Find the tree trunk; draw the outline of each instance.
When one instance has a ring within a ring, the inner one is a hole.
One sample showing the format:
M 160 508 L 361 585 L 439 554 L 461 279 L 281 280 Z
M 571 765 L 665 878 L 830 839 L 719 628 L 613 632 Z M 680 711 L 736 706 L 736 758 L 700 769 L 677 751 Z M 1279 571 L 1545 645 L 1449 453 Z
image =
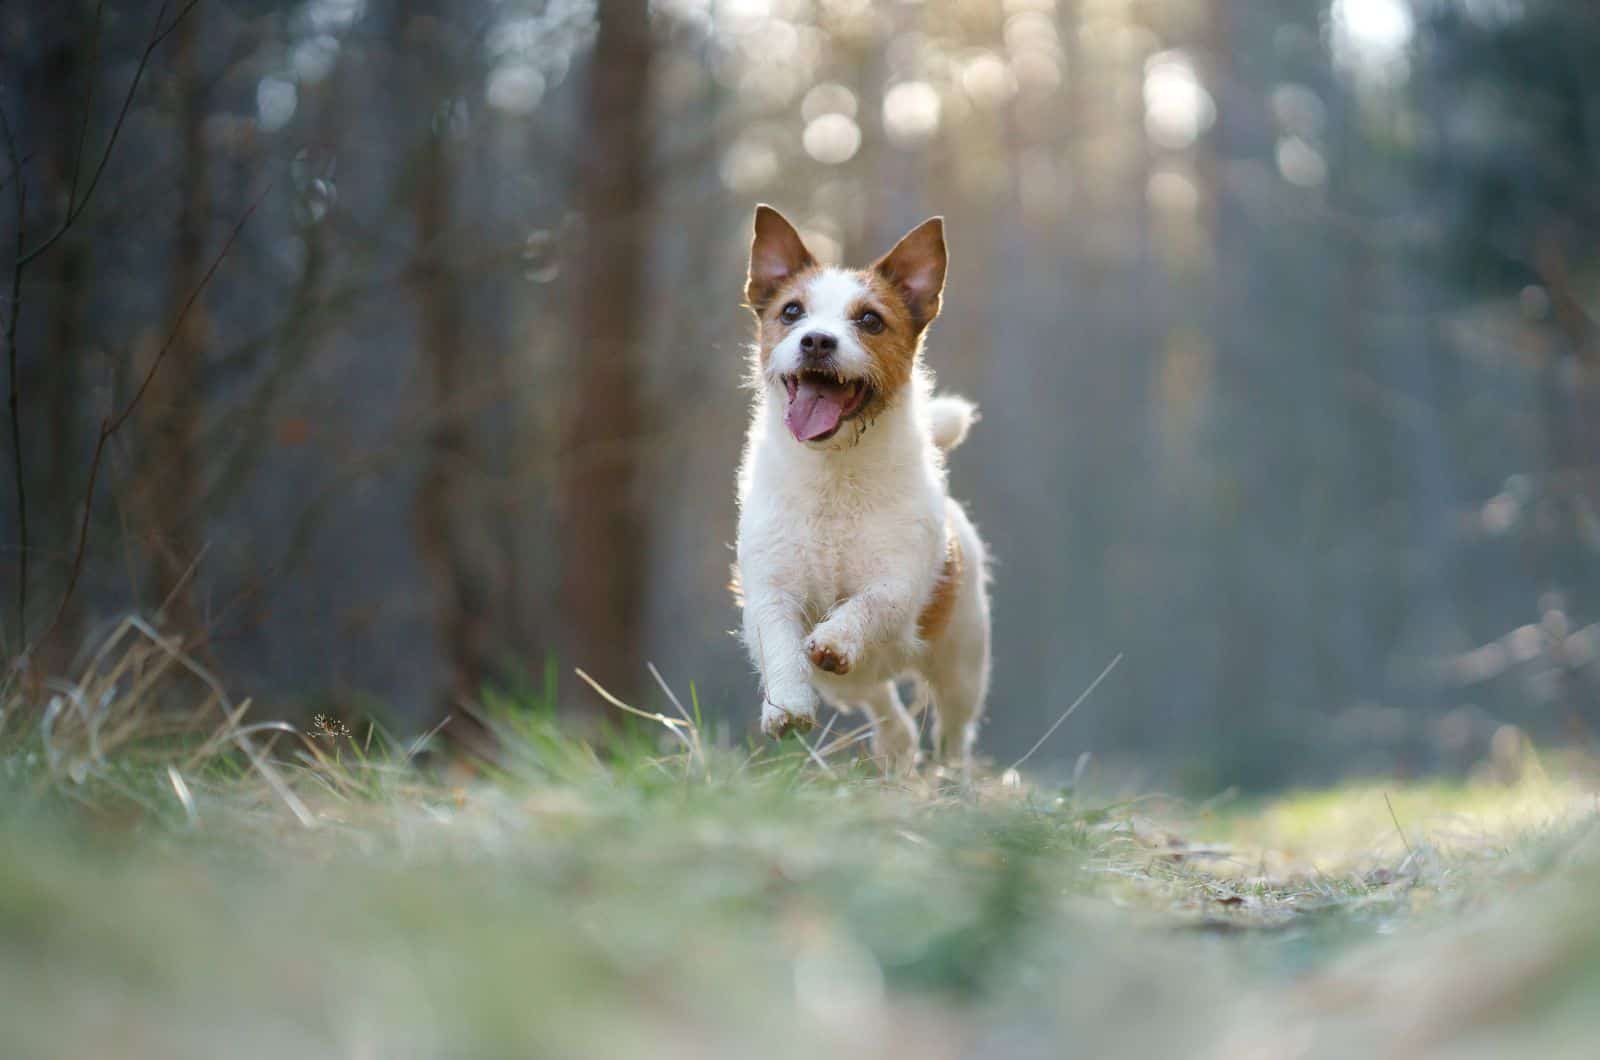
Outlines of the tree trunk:
M 651 42 L 647 0 L 611 0 L 599 6 L 599 33 L 588 76 L 585 127 L 589 130 L 580 158 L 577 200 L 588 229 L 579 253 L 573 370 L 576 392 L 562 463 L 562 516 L 563 609 L 567 624 L 566 663 L 585 668 L 601 682 L 623 693 L 638 689 L 644 669 L 643 642 L 644 593 L 649 561 L 639 467 L 643 414 L 641 364 L 636 350 L 645 296 L 645 265 L 650 246 L 648 100 Z
M 420 354 L 432 388 L 428 412 L 435 422 L 428 434 L 426 464 L 415 507 L 419 549 L 434 584 L 436 621 L 449 673 L 448 686 L 438 715 L 458 714 L 461 702 L 475 702 L 492 665 L 495 608 L 490 580 L 471 545 L 472 527 L 481 514 L 472 494 L 471 477 L 479 468 L 469 418 L 461 406 L 464 390 L 473 377 L 460 288 L 448 265 L 447 247 L 453 185 L 453 160 L 444 133 L 435 133 L 422 150 L 413 205 L 418 247 L 412 273 L 420 315 Z M 472 724 L 452 722 L 452 735 L 460 737 Z
M 452 717 L 446 736 L 476 750 L 487 750 L 486 733 L 462 707 L 477 704 L 504 640 L 500 630 L 504 615 L 481 481 L 486 463 L 477 421 L 484 409 L 471 393 L 482 385 L 483 366 L 475 351 L 480 344 L 471 328 L 465 286 L 453 263 L 453 233 L 467 209 L 456 207 L 462 178 L 460 141 L 448 121 L 435 120 L 416 154 L 411 184 L 416 246 L 410 272 L 418 318 L 418 359 L 430 389 L 424 415 L 428 418 L 422 476 L 413 509 L 419 553 L 433 585 L 435 625 L 447 672 L 435 717 Z M 444 4 L 411 5 L 396 3 L 392 8 L 402 36 L 418 43 L 415 57 L 428 64 L 417 105 L 436 112 L 457 94 L 462 77 L 457 41 Z

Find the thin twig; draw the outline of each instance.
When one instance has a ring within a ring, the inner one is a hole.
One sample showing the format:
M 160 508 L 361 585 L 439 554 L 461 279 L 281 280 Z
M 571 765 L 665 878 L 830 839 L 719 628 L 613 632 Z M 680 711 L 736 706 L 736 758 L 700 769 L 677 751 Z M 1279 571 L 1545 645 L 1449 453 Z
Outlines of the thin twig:
M 800 735 L 796 733 L 796 738 L 813 762 L 821 768 L 825 774 L 831 777 L 837 776 L 833 770 L 819 753 Z
M 24 268 L 46 251 L 63 237 L 89 205 L 108 164 L 127 118 L 140 83 L 147 69 L 153 53 L 202 0 L 191 0 L 183 6 L 170 24 L 163 26 L 168 8 L 168 0 L 163 0 L 155 20 L 155 27 L 142 53 L 99 160 L 81 197 L 74 203 L 69 201 L 69 209 L 61 224 L 39 244 L 19 257 L 15 269 Z
M 684 707 L 681 702 L 664 679 L 653 662 L 646 662 L 647 669 L 684 721 L 692 726 L 694 722 L 692 717 Z
M 689 737 L 683 730 L 692 727 L 677 719 L 671 718 L 659 713 L 648 712 L 628 705 L 607 690 L 581 668 L 575 668 L 574 673 L 611 705 L 627 713 L 657 722 L 665 727 L 684 743 L 686 749 L 692 750 L 693 745 Z
M 0 180 L 0 193 L 9 188 L 12 180 L 20 178 L 22 168 L 32 161 L 35 152 L 31 151 L 21 156 L 20 163 L 13 161 L 11 171 L 4 180 Z
M 104 0 L 97 0 L 83 110 L 65 215 L 52 233 L 31 249 L 26 249 L 26 182 L 10 122 L 4 110 L 0 108 L 0 121 L 16 187 L 17 217 L 16 250 L 11 272 L 10 305 L 6 324 L 13 465 L 19 522 L 18 641 L 26 649 L 29 643 L 26 630 L 29 548 L 24 465 L 21 442 L 17 339 L 23 277 L 26 267 L 65 236 L 90 203 L 109 162 L 145 72 L 156 49 L 184 20 L 201 0 L 188 0 L 171 23 L 164 26 L 169 0 L 162 0 L 150 37 L 140 57 L 107 141 L 81 198 L 78 194 L 93 104 L 94 69 L 97 65 Z M 87 526 L 87 506 L 85 523 L 68 590 L 46 633 L 55 629 L 77 584 Z M 92 501 L 93 483 L 106 435 L 104 425 L 91 470 L 89 494 Z
M 454 715 L 447 715 L 431 728 L 411 742 L 403 757 L 403 761 L 408 764 L 431 744 L 435 736 L 449 724 Z M 369 725 L 368 741 L 370 744 L 372 730 Z
M 706 763 L 701 744 L 700 732 L 693 718 L 667 683 L 653 662 L 647 662 L 647 669 L 686 724 L 687 731 L 691 737 L 688 741 L 691 758 L 698 762 L 704 770 Z
M 270 184 L 250 205 L 239 218 L 218 253 L 180 310 L 169 336 L 158 351 L 135 393 L 119 413 L 103 419 L 91 458 L 77 542 L 67 585 L 52 621 L 40 638 L 44 641 L 53 633 L 62 620 L 79 582 L 85 557 L 97 477 L 107 443 L 122 427 L 137 409 L 167 354 L 182 331 L 189 313 L 209 284 L 249 220 L 271 189 Z
M 826 745 L 827 738 L 837 720 L 841 715 L 837 712 L 830 715 L 827 723 L 820 734 L 816 737 L 816 746 L 820 748 Z
M 1386 791 L 1383 797 L 1397 831 L 1407 852 L 1409 858 L 1414 856 L 1414 851 L 1403 830 L 1390 800 L 1388 793 Z
M 1104 669 L 1100 674 L 1029 750 L 1026 754 L 1011 765 L 1010 769 L 1015 770 L 1020 768 L 1078 708 L 1095 690 L 1104 679 L 1113 671 L 1123 658 L 1123 654 L 1119 653 Z
M 835 738 L 833 743 L 819 747 L 819 753 L 825 758 L 829 758 L 870 737 L 873 727 L 872 723 L 868 722 Z
M 157 354 L 134 395 L 124 408 L 110 423 L 110 432 L 114 434 L 134 412 L 153 380 L 162 362 L 176 341 L 190 311 L 210 282 L 244 227 L 271 189 L 269 185 L 248 207 L 233 227 L 222 248 L 180 310 L 171 332 Z
M 184 810 L 188 825 L 192 827 L 199 823 L 195 800 L 187 784 L 175 767 L 169 764 L 167 768 L 167 774 L 170 782 Z
M 83 162 L 86 154 L 88 132 L 93 111 L 94 93 L 96 84 L 104 0 L 97 0 L 91 37 L 90 58 L 85 70 L 84 101 L 77 148 L 74 160 L 69 192 L 67 215 L 71 216 L 73 206 L 76 202 Z
M 199 565 L 210 549 L 210 542 L 206 542 L 188 565 L 183 573 L 162 602 L 156 613 L 158 617 L 164 615 L 197 572 Z

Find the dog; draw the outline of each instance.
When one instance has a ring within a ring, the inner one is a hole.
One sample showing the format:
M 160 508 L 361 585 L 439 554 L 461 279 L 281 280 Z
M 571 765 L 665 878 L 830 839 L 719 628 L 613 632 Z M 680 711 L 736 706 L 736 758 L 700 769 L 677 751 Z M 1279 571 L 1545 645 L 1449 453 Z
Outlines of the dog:
M 742 604 L 742 638 L 762 678 L 762 731 L 773 739 L 812 728 L 822 699 L 841 710 L 863 710 L 872 722 L 874 751 L 897 770 L 916 767 L 921 737 L 913 716 L 933 702 L 933 749 L 939 760 L 968 767 L 989 684 L 991 647 L 987 549 L 964 509 L 947 495 L 945 455 L 963 441 L 978 415 L 973 403 L 952 395 L 936 395 L 921 353 L 927 330 L 939 313 L 948 261 L 942 217 L 911 229 L 886 255 L 864 270 L 819 265 L 793 226 L 777 210 L 762 204 L 756 211 L 745 297 L 758 325 L 751 357 L 753 410 L 738 478 L 739 518 L 735 578 Z M 904 680 L 916 683 L 915 707 L 908 711 L 897 690 Z

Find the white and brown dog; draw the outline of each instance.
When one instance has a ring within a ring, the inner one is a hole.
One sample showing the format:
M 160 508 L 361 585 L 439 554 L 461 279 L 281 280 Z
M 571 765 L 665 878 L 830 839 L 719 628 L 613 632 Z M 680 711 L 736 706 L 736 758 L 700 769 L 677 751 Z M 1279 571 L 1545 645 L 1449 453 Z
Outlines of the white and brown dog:
M 935 709 L 934 748 L 941 759 L 967 764 L 991 670 L 986 548 L 962 507 L 947 495 L 944 454 L 963 440 L 977 413 L 972 403 L 954 396 L 932 396 L 932 379 L 920 356 L 924 334 L 940 308 L 947 258 L 942 219 L 926 220 L 869 269 L 819 266 L 791 224 L 765 204 L 757 208 L 746 295 L 759 323 L 752 379 L 757 393 L 738 483 L 740 511 L 737 554 L 744 641 L 763 678 L 762 731 L 774 737 L 813 727 L 820 696 L 839 709 L 864 709 L 873 721 L 875 750 L 901 769 L 916 763 L 919 731 L 895 689 L 898 679 L 918 681 L 918 711 L 930 697 Z

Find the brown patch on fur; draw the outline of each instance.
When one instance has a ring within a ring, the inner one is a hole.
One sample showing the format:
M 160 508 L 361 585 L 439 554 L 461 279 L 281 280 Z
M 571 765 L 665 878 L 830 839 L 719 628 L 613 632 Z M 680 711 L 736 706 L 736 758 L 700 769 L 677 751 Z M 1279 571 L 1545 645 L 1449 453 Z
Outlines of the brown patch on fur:
M 932 640 L 945 630 L 950 621 L 958 595 L 959 584 L 964 570 L 964 557 L 955 533 L 946 523 L 946 546 L 944 563 L 929 601 L 918 617 L 918 634 L 925 641 Z
M 856 273 L 856 278 L 871 293 L 852 309 L 851 318 L 859 317 L 861 311 L 870 308 L 879 313 L 886 325 L 877 336 L 859 330 L 856 337 L 871 358 L 869 377 L 875 403 L 887 400 L 910 381 L 923 330 L 915 321 L 905 300 L 894 284 L 876 271 L 864 270 Z
M 730 576 L 727 587 L 731 594 L 736 608 L 743 609 L 745 601 L 739 564 L 735 562 L 730 565 Z

